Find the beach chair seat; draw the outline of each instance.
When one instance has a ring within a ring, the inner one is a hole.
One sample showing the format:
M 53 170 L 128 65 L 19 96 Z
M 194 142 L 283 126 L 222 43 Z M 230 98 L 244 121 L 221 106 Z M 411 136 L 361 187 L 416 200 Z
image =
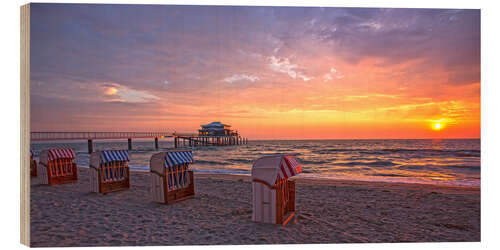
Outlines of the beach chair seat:
M 302 172 L 302 166 L 294 155 L 273 155 L 260 158 L 255 161 L 252 168 L 252 180 L 253 206 L 252 221 L 270 223 L 285 225 L 295 216 L 295 180 L 288 179 Z
M 38 172 L 41 184 L 50 185 L 62 184 L 64 183 L 75 182 L 78 180 L 78 176 L 77 165 L 73 161 L 75 158 L 75 153 L 73 149 L 67 148 L 63 148 L 59 149 L 52 149 L 42 150 L 40 153 L 40 160 L 38 166 Z
M 33 150 L 30 150 L 30 176 L 35 177 L 37 176 L 37 171 L 38 165 L 36 161 L 35 159 L 34 161 L 34 154 Z
M 97 151 L 92 153 L 90 159 L 89 171 L 90 187 L 90 192 L 92 192 L 104 194 L 117 191 L 129 189 L 130 187 L 130 176 L 129 167 L 127 163 L 129 160 L 129 153 L 125 150 L 110 150 L 106 151 Z
M 170 151 L 166 152 L 162 152 L 152 155 L 150 162 L 150 171 L 152 174 L 152 196 L 154 201 L 161 203 L 166 203 L 166 204 L 190 198 L 194 196 L 194 183 L 193 172 L 189 168 L 189 164 L 193 163 L 194 161 L 191 151 Z

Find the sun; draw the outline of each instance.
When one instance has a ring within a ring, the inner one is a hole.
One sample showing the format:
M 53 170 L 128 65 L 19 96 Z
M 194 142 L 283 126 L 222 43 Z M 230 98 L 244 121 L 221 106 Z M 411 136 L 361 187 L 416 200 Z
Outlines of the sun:
M 439 131 L 444 129 L 446 125 L 446 123 L 444 119 L 440 119 L 438 120 L 430 120 L 430 128 L 435 131 Z
M 441 130 L 443 127 L 442 123 L 437 122 L 433 124 L 432 125 L 432 129 L 435 130 Z

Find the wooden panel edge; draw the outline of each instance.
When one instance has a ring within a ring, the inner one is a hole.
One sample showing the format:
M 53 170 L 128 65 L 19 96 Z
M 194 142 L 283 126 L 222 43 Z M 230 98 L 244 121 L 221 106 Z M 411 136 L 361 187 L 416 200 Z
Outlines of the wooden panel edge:
M 21 115 L 20 148 L 20 171 L 21 177 L 20 186 L 20 209 L 21 207 L 20 216 L 20 243 L 30 247 L 30 174 L 29 170 L 30 126 L 30 74 L 30 4 L 27 4 L 20 7 L 20 90 L 20 111 Z

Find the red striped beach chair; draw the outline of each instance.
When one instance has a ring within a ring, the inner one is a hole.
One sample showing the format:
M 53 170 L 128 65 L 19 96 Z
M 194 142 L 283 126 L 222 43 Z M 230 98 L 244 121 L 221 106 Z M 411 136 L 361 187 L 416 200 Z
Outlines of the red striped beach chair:
M 30 149 L 30 176 L 32 176 L 36 177 L 37 175 L 37 163 L 34 159 L 34 154 L 33 150 Z
M 67 148 L 61 149 L 54 149 L 42 150 L 40 153 L 40 157 L 38 173 L 40 174 L 41 182 L 42 184 L 51 185 L 67 183 L 71 182 L 75 182 L 78 180 L 77 173 L 77 166 L 73 161 L 75 157 L 75 153 L 73 149 Z
M 260 158 L 255 161 L 252 168 L 252 179 L 253 207 L 252 220 L 258 222 L 272 223 L 286 225 L 295 215 L 295 181 L 288 179 L 302 172 L 302 166 L 294 155 L 274 155 Z
M 189 164 L 193 163 L 194 161 L 191 151 L 169 151 L 155 154 L 151 157 L 150 164 L 150 170 L 152 174 L 152 192 L 153 200 L 160 203 L 170 203 L 190 198 L 194 196 L 194 189 L 193 172 L 189 168 Z
M 90 192 L 100 193 L 104 194 L 117 191 L 129 189 L 130 187 L 130 176 L 129 167 L 127 163 L 129 160 L 129 155 L 127 150 L 111 150 L 109 151 L 97 151 L 92 153 L 90 159 L 89 175 L 90 181 Z

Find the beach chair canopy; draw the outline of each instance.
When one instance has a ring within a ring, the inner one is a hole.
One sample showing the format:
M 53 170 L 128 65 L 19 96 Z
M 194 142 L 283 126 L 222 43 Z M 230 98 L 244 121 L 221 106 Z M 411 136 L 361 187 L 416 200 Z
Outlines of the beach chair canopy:
M 101 151 L 100 154 L 100 163 L 105 163 L 115 161 L 129 161 L 129 155 L 127 150 L 109 150 L 107 151 Z
M 58 159 L 74 159 L 75 157 L 75 153 L 73 149 L 69 148 L 60 148 L 58 149 L 54 149 L 42 150 L 40 153 L 40 162 L 46 164 L 50 161 Z
M 273 186 L 278 178 L 285 179 L 297 175 L 302 172 L 302 166 L 298 160 L 294 155 L 275 155 L 269 156 L 262 157 L 256 160 L 253 165 L 252 170 L 252 180 L 260 180 L 265 182 L 271 186 Z
M 166 152 L 165 157 L 164 167 L 172 167 L 176 165 L 184 164 L 189 163 L 193 163 L 194 161 L 191 151 L 179 151 L 177 152 Z
M 166 151 L 168 152 L 163 152 L 153 155 L 151 159 L 150 166 L 151 170 L 158 173 L 162 173 L 164 168 L 170 168 L 177 165 L 194 163 L 194 159 L 191 151 Z
M 130 160 L 128 151 L 126 150 L 107 150 L 105 151 L 97 151 L 92 153 L 90 159 L 90 165 L 91 165 L 96 168 L 100 168 L 101 164 L 102 164 L 115 161 L 128 161 Z

